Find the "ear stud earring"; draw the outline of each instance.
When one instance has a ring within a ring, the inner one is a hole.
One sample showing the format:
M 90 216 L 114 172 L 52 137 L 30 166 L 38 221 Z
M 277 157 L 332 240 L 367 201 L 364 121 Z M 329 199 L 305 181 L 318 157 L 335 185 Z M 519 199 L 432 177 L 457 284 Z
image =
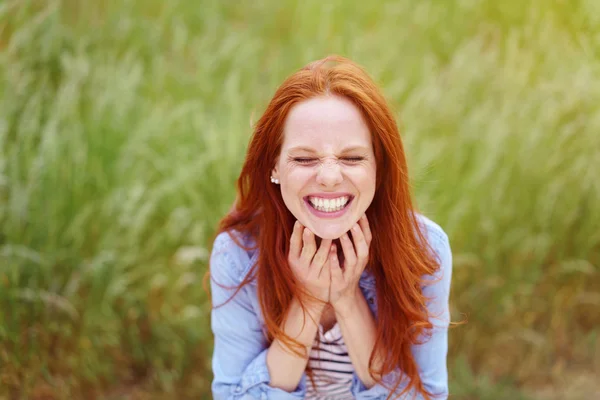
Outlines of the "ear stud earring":
M 271 178 L 270 178 L 272 183 L 277 184 L 279 184 L 279 179 L 277 179 L 271 176 Z

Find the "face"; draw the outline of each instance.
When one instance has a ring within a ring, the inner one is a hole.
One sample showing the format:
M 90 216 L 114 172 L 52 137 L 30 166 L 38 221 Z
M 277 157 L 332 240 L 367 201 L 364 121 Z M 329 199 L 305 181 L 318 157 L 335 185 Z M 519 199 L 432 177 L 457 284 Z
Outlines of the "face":
M 340 96 L 324 96 L 309 99 L 297 104 L 290 110 L 284 125 L 284 136 L 281 152 L 272 171 L 272 177 L 279 179 L 283 201 L 293 215 L 316 235 L 324 239 L 337 239 L 351 228 L 365 212 L 373 200 L 375 189 L 376 167 L 370 133 L 359 109 L 350 101 Z

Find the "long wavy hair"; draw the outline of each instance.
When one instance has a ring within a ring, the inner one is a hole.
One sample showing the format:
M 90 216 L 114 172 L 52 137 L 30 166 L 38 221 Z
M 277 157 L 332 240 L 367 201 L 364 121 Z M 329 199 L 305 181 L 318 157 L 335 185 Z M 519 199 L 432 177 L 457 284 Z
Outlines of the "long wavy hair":
M 278 339 L 298 355 L 306 351 L 301 344 L 285 334 L 281 327 L 288 309 L 294 296 L 303 301 L 305 294 L 293 277 L 287 258 L 295 218 L 284 204 L 279 186 L 272 184 L 269 178 L 282 146 L 284 121 L 294 105 L 316 96 L 338 95 L 350 100 L 361 112 L 370 130 L 376 163 L 376 186 L 374 199 L 366 212 L 373 234 L 367 269 L 375 276 L 378 312 L 376 342 L 369 361 L 369 370 L 375 381 L 387 387 L 394 393 L 404 379 L 409 378 L 402 394 L 414 389 L 426 399 L 431 399 L 420 378 L 417 365 L 411 352 L 411 345 L 421 343 L 422 337 L 432 328 L 425 304 L 427 300 L 422 292 L 423 276 L 434 274 L 439 267 L 418 223 L 411 196 L 406 158 L 395 119 L 378 87 L 361 67 L 346 58 L 333 55 L 311 63 L 291 75 L 277 90 L 254 129 L 242 170 L 237 182 L 237 197 L 231 210 L 220 222 L 217 234 L 227 231 L 236 243 L 247 250 L 259 250 L 258 259 L 236 290 L 256 279 L 259 302 L 264 318 L 269 342 Z M 382 382 L 381 377 L 397 369 L 402 371 L 397 381 L 390 387 Z M 231 231 L 241 232 L 252 238 L 256 247 L 249 249 Z M 373 364 L 376 353 L 382 361 L 380 370 L 375 370 Z M 307 374 L 313 379 L 313 372 L 307 367 Z

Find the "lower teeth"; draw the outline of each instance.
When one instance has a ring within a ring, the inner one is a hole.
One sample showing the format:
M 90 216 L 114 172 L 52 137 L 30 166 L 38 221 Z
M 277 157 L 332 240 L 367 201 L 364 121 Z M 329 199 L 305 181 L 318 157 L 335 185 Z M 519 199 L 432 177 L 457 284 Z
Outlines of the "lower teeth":
M 330 209 L 318 208 L 313 205 L 313 209 L 314 208 L 319 211 L 324 212 L 330 213 L 332 212 L 336 212 L 344 208 L 346 206 L 341 206 L 334 209 Z

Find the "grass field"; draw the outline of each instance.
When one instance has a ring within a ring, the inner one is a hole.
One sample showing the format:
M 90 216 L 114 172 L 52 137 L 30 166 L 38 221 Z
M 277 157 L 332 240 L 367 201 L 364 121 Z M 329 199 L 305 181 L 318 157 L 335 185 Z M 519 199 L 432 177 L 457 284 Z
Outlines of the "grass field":
M 455 255 L 451 310 L 457 321 L 466 315 L 468 323 L 451 331 L 449 368 L 454 399 L 590 399 L 600 390 L 593 377 L 600 373 L 600 3 L 595 0 L 330 1 L 202 1 L 182 0 L 96 1 L 8 0 L 0 3 L 0 399 L 201 398 L 209 397 L 211 340 L 207 299 L 201 281 L 217 222 L 230 207 L 252 126 L 283 79 L 308 62 L 334 53 L 349 57 L 364 66 L 383 89 L 402 126 L 417 202 L 423 212 L 441 225 L 449 235 Z

